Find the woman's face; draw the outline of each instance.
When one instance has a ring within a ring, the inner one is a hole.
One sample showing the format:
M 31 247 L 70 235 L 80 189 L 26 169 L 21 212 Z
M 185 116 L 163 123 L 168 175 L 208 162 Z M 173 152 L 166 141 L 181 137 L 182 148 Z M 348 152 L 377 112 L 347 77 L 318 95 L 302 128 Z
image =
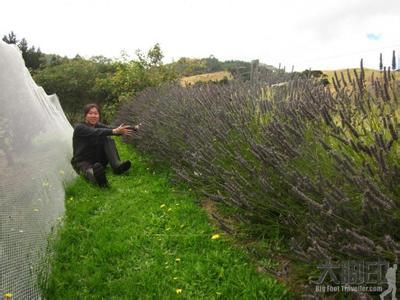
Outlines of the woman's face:
M 90 111 L 86 114 L 85 119 L 86 123 L 90 123 L 89 124 L 94 126 L 95 124 L 99 122 L 99 116 L 100 118 L 97 108 L 94 107 L 89 110 Z

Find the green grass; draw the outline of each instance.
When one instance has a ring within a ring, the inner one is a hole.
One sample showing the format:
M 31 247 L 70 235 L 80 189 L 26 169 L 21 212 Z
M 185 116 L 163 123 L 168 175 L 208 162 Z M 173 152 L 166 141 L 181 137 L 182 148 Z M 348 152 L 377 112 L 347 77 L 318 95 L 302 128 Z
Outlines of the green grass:
M 52 272 L 45 281 L 40 281 L 45 299 L 166 299 L 184 298 L 189 299 L 285 299 L 290 298 L 285 287 L 272 278 L 256 272 L 255 267 L 242 249 L 234 245 L 230 237 L 223 234 L 209 223 L 206 212 L 196 204 L 194 194 L 182 185 L 173 187 L 169 182 L 168 170 L 152 170 L 147 158 L 143 157 L 131 146 L 117 143 L 122 158 L 131 160 L 133 165 L 130 171 L 120 176 L 113 175 L 108 167 L 107 173 L 111 188 L 103 189 L 91 185 L 81 178 L 77 178 L 67 189 L 66 198 L 66 211 L 64 222 L 50 247 L 54 254 L 50 260 Z M 221 234 L 219 239 L 211 239 L 214 234 Z

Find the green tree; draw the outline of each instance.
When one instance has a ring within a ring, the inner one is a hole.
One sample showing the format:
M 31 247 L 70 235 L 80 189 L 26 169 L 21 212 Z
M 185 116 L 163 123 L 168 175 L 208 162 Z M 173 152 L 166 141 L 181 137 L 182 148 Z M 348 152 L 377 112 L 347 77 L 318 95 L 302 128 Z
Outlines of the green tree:
M 103 106 L 103 110 L 110 120 L 118 106 L 126 100 L 148 87 L 157 86 L 165 82 L 176 79 L 177 75 L 173 67 L 164 65 L 162 61 L 164 56 L 158 43 L 145 54 L 138 49 L 136 52 L 137 59 L 129 60 L 129 56 L 125 53 L 123 53 L 122 61 L 116 61 L 111 64 L 114 68 L 113 72 L 109 72 L 104 76 L 100 76 L 96 79 L 94 89 L 99 95 L 103 95 L 107 103 Z
M 157 43 L 148 51 L 147 56 L 147 61 L 144 63 L 151 67 L 161 66 L 162 64 L 162 60 L 164 57 L 163 53 L 162 53 L 160 45 Z
M 23 51 L 23 57 L 25 61 L 26 66 L 31 69 L 34 70 L 36 70 L 40 68 L 42 61 L 42 59 L 43 55 L 39 47 L 37 50 L 36 50 L 34 46 L 30 47 L 25 53 Z
M 42 62 L 43 55 L 40 50 L 40 47 L 36 50 L 35 46 L 29 47 L 27 40 L 23 38 L 19 41 L 16 36 L 16 35 L 12 30 L 8 35 L 4 35 L 2 40 L 9 44 L 15 44 L 18 46 L 22 53 L 23 58 L 25 62 L 26 67 L 32 70 L 38 70 Z
M 84 104 L 91 102 L 95 102 L 103 106 L 103 117 L 105 117 L 105 121 L 111 121 L 114 111 L 124 100 L 150 86 L 156 86 L 161 84 L 166 81 L 172 80 L 177 77 L 174 71 L 171 67 L 163 65 L 162 61 L 163 55 L 159 44 L 157 44 L 145 54 L 138 50 L 136 60 L 129 60 L 127 55 L 124 55 L 122 61 L 114 61 L 103 56 L 95 56 L 88 60 L 83 58 L 78 55 L 73 59 L 69 59 L 54 55 L 46 55 L 42 57 L 42 69 L 38 70 L 34 76 L 35 81 L 45 89 L 47 93 L 55 93 L 59 96 L 60 102 L 70 121 L 75 122 L 81 118 L 80 112 Z
M 97 63 L 79 58 L 76 58 L 59 64 L 46 67 L 34 75 L 35 81 L 45 89 L 48 94 L 56 93 L 65 112 L 70 115 L 74 115 L 81 111 L 83 105 L 90 102 L 97 102 L 101 104 L 105 101 L 94 90 L 96 79 L 100 77 Z
M 163 55 L 159 44 L 157 44 L 145 54 L 139 50 L 136 51 L 137 60 L 128 60 L 127 55 L 124 55 L 124 62 L 114 62 L 115 71 L 107 77 L 99 78 L 96 82 L 96 89 L 102 93 L 108 94 L 108 100 L 115 102 L 119 102 L 128 97 L 133 95 L 147 87 L 152 86 L 156 86 L 166 81 L 174 80 L 177 76 L 173 68 L 166 66 L 162 63 Z
M 178 60 L 178 61 L 171 64 L 171 65 L 176 71 L 180 76 L 189 76 L 207 73 L 207 68 L 206 61 L 205 61 L 201 59 L 195 59 L 183 57 Z
M 43 54 L 41 57 L 41 67 L 44 68 L 57 65 L 68 62 L 70 60 L 66 57 L 63 57 L 59 55 L 55 54 Z
M 3 41 L 9 44 L 17 44 L 18 42 L 17 38 L 14 32 L 12 30 L 8 35 L 4 35 L 3 37 Z
M 220 71 L 222 71 L 223 70 L 221 62 L 216 58 L 212 55 L 208 56 L 210 57 L 204 59 L 206 66 L 208 74 L 209 73 Z

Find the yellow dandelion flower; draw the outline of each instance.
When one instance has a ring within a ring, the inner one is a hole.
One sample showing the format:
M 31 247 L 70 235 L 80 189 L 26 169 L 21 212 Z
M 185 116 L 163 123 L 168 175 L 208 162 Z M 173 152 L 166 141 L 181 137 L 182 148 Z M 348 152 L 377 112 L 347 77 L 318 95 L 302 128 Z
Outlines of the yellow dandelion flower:
M 5 296 L 4 297 L 7 299 L 8 298 L 12 298 L 13 296 L 13 294 L 11 293 L 7 293 L 3 295 Z
M 176 289 L 176 293 L 178 294 L 182 293 L 182 289 Z
M 166 205 L 165 204 L 161 204 L 160 207 L 161 208 L 165 207 Z
M 220 237 L 220 235 L 218 234 L 214 234 L 211 238 L 213 240 L 221 238 Z
M 180 258 L 176 258 L 177 263 L 178 262 L 182 260 Z

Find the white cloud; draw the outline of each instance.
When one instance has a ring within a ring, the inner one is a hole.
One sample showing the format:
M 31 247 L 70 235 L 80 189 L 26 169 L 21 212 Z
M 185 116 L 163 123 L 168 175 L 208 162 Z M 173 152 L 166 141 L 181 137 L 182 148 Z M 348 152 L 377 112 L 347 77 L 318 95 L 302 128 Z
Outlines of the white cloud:
M 121 50 L 126 50 L 132 55 L 137 48 L 145 50 L 159 42 L 167 60 L 176 59 L 182 56 L 203 57 L 212 54 L 220 59 L 239 59 L 248 60 L 259 58 L 262 62 L 276 66 L 280 63 L 290 69 L 292 64 L 299 70 L 311 67 L 315 69 L 330 69 L 358 66 L 360 57 L 364 57 L 365 65 L 377 68 L 379 53 L 383 51 L 386 65 L 391 63 L 391 50 L 396 49 L 400 54 L 400 1 L 396 0 L 377 1 L 373 0 L 331 0 L 319 1 L 315 0 L 297 1 L 293 0 L 267 1 L 248 0 L 244 1 L 226 0 L 213 1 L 175 0 L 166 1 L 158 0 L 134 1 L 116 0 L 112 1 L 68 0 L 55 1 L 45 0 L 28 1 L 20 0 L 12 0 L 1 3 L 0 34 L 5 34 L 14 29 L 19 37 L 26 37 L 29 43 L 40 47 L 45 52 L 73 56 L 78 53 L 85 56 L 100 55 L 111 57 L 119 56 Z M 368 40 L 367 33 L 381 34 L 381 38 L 377 40 Z

